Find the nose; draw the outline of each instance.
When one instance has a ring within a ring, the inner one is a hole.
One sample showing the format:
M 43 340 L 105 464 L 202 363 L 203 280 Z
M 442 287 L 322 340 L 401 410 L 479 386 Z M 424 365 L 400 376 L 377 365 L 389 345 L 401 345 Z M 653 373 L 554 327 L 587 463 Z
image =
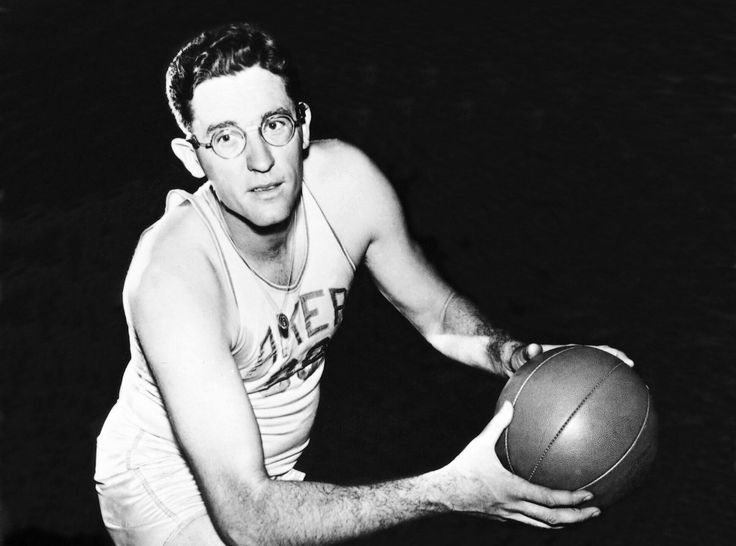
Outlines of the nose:
M 248 170 L 256 172 L 267 172 L 274 166 L 274 159 L 269 146 L 258 133 L 248 138 L 245 150 L 245 156 Z

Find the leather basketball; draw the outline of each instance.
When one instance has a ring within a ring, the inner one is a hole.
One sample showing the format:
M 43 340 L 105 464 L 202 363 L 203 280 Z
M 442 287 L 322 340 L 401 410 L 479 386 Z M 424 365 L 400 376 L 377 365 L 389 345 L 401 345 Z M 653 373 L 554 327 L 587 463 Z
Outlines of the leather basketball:
M 638 485 L 651 466 L 657 450 L 657 417 L 648 387 L 632 368 L 615 356 L 593 347 L 575 345 L 558 348 L 541 354 L 524 364 L 504 386 L 496 406 L 497 412 L 507 399 L 515 406 L 512 421 L 497 442 L 496 453 L 504 467 L 530 482 L 556 489 L 591 491 L 595 496 L 590 505 L 607 506 L 619 499 Z

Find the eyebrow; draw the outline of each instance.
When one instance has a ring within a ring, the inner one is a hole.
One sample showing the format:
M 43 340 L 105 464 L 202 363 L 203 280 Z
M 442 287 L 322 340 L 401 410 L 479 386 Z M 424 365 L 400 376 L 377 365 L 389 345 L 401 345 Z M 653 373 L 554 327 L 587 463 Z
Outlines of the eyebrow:
M 213 132 L 220 129 L 227 127 L 240 127 L 235 121 L 230 120 L 226 120 L 217 123 L 211 124 L 207 127 L 205 135 L 208 135 Z M 268 118 L 274 115 L 281 114 L 292 115 L 288 108 L 284 107 L 278 107 L 278 108 L 268 111 L 263 114 L 261 118 L 261 122 L 255 126 L 262 124 L 267 118 Z

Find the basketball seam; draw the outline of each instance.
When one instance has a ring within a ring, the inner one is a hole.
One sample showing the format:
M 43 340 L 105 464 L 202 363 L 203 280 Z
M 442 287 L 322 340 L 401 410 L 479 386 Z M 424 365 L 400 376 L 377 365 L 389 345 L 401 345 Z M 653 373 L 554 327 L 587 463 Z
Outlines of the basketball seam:
M 556 441 L 572 419 L 592 395 L 610 376 L 616 369 L 622 365 L 621 362 L 615 366 L 603 377 L 596 384 L 571 413 L 551 440 L 535 465 L 530 474 L 527 480 L 530 481 L 538 469 Z
M 648 392 L 647 401 L 647 409 L 641 426 L 634 440 L 625 453 L 605 472 L 589 483 L 579 488 L 581 489 L 585 489 L 593 485 L 610 473 L 620 464 L 621 464 L 637 444 L 646 426 L 650 412 L 651 400 L 649 393 Z
M 553 358 L 575 348 L 577 346 L 573 345 L 567 348 L 549 356 L 535 368 L 523 382 L 516 394 L 512 402 L 513 407 L 516 403 L 527 382 L 530 380 L 533 375 Z M 504 430 L 504 448 L 507 462 L 512 473 L 516 473 L 511 460 L 508 443 L 508 428 Z

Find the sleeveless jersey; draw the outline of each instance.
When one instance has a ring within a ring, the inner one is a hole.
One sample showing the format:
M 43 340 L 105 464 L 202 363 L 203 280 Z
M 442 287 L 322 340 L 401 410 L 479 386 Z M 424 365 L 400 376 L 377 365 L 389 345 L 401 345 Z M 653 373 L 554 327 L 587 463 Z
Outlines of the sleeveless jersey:
M 236 342 L 230 349 L 249 397 L 261 433 L 266 469 L 271 477 L 280 476 L 292 470 L 299 456 L 307 446 L 319 399 L 319 383 L 324 367 L 326 348 L 342 319 L 345 302 L 355 271 L 355 266 L 305 183 L 296 217 L 295 233 L 301 233 L 301 243 L 308 245 L 303 267 L 295 271 L 295 278 L 289 286 L 276 285 L 261 277 L 241 258 L 228 232 L 217 200 L 208 181 L 192 195 L 176 189 L 167 196 L 167 212 L 178 206 L 192 205 L 210 232 L 235 301 L 240 323 Z M 133 329 L 129 323 L 131 358 L 123 377 L 118 404 L 142 429 L 173 442 L 174 437 L 160 393 Z M 279 329 L 278 316 L 281 312 L 288 317 L 288 331 Z

